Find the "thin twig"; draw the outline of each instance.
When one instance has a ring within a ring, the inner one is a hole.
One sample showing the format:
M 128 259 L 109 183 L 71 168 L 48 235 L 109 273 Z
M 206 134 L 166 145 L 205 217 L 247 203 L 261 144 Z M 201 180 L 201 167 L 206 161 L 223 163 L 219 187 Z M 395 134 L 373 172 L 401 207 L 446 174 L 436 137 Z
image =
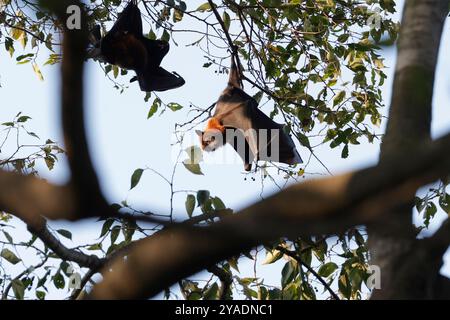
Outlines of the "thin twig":
M 295 253 L 281 246 L 277 246 L 276 249 L 277 250 L 290 257 L 294 259 L 300 264 L 306 268 L 309 272 L 314 275 L 329 292 L 334 300 L 341 300 L 338 296 L 331 288 L 327 283 L 312 267 L 305 263 L 303 261 L 301 257 Z

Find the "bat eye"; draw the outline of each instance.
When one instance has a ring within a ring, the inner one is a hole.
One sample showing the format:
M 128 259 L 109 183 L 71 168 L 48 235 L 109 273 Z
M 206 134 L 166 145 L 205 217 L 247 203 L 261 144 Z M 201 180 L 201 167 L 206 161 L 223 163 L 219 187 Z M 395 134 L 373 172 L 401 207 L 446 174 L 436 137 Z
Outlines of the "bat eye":
M 211 141 L 215 141 L 215 136 L 212 136 L 211 139 Z

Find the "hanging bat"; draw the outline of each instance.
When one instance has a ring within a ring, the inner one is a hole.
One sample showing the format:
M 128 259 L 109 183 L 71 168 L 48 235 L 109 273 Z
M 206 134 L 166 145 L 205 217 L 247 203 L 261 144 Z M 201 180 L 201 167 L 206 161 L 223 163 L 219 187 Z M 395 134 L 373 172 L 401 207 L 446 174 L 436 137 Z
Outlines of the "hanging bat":
M 217 102 L 213 117 L 210 118 L 204 131 L 195 130 L 200 139 L 202 149 L 206 151 L 213 151 L 227 143 L 231 144 L 235 150 L 243 160 L 245 170 L 250 172 L 252 162 L 257 160 L 279 162 L 292 165 L 303 162 L 298 152 L 292 139 L 284 130 L 284 126 L 275 122 L 271 119 L 259 109 L 257 101 L 242 90 L 241 74 L 232 55 L 231 69 L 227 87 L 222 93 Z
M 91 52 L 91 56 L 99 55 L 102 60 L 125 69 L 134 70 L 136 73 L 136 77 L 132 78 L 130 82 L 138 81 L 141 90 L 146 92 L 155 91 L 163 91 L 177 88 L 185 84 L 184 79 L 177 74 L 168 72 L 160 66 L 162 60 L 169 50 L 169 43 L 165 41 L 148 39 L 143 34 L 143 30 L 141 13 L 136 3 L 136 0 L 131 0 L 111 29 L 102 39 L 99 26 L 94 27 L 91 33 L 91 40 L 96 48 Z

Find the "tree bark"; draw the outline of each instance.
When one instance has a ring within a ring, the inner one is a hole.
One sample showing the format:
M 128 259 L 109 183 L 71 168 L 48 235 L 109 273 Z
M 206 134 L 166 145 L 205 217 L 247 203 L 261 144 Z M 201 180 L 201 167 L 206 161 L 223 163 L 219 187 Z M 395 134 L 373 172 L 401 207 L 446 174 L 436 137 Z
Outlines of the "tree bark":
M 390 112 L 385 136 L 381 147 L 380 162 L 400 154 L 415 155 L 418 149 L 431 141 L 430 130 L 431 126 L 432 104 L 435 72 L 443 27 L 449 8 L 449 0 L 407 0 L 405 3 L 398 47 L 398 54 Z M 427 250 L 427 246 L 416 238 L 417 232 L 412 223 L 412 213 L 414 193 L 411 193 L 409 201 L 399 205 L 397 209 L 389 212 L 385 220 L 369 226 L 369 247 L 371 254 L 371 264 L 378 265 L 381 271 L 381 289 L 373 292 L 372 299 L 425 299 L 435 297 L 436 281 L 442 261 L 442 255 L 437 259 Z

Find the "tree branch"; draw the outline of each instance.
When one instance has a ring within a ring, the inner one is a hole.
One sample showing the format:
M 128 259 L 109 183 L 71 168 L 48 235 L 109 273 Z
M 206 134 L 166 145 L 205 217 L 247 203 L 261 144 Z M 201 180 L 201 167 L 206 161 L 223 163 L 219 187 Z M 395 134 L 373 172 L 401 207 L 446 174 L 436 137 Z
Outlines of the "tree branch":
M 442 257 L 447 250 L 450 244 L 450 219 L 446 219 L 442 224 L 438 230 L 436 231 L 434 235 L 429 238 L 423 240 L 429 251 L 433 256 L 438 257 Z
M 257 203 L 208 227 L 178 226 L 166 229 L 150 237 L 137 241 L 127 255 L 126 264 L 122 259 L 118 259 L 110 265 L 112 272 L 105 273 L 104 280 L 95 286 L 89 297 L 95 299 L 117 299 L 146 298 L 154 295 L 177 281 L 260 244 L 282 237 L 297 237 L 311 235 L 330 234 L 343 231 L 352 226 L 371 223 L 381 218 L 400 203 L 409 201 L 417 188 L 450 173 L 450 134 L 429 145 L 422 146 L 413 159 L 400 156 L 388 158 L 377 166 L 355 172 L 329 178 L 309 181 L 292 186 L 267 199 Z
M 304 266 L 310 273 L 314 275 L 319 282 L 324 286 L 324 288 L 328 290 L 331 296 L 334 300 L 340 300 L 338 296 L 331 288 L 323 278 L 309 265 L 303 262 L 303 261 L 299 255 L 298 255 L 294 252 L 292 252 L 281 246 L 277 246 L 277 250 L 290 257 L 297 261 L 300 265 Z
M 415 156 L 420 149 L 431 141 L 430 132 L 435 71 L 443 27 L 449 7 L 449 0 L 424 0 L 422 1 L 405 1 L 399 40 L 397 62 L 393 86 L 393 92 L 386 132 L 381 148 L 380 161 L 383 162 L 397 154 L 406 154 L 411 158 Z M 371 263 L 377 265 L 382 269 L 381 280 L 384 284 L 381 290 L 374 290 L 371 299 L 381 299 L 405 297 L 417 298 L 427 296 L 427 292 L 407 289 L 410 283 L 415 282 L 417 287 L 426 288 L 428 279 L 418 277 L 414 270 L 408 270 L 407 274 L 403 274 L 407 270 L 400 271 L 401 265 L 405 263 L 405 259 L 412 259 L 416 256 L 417 261 L 408 260 L 415 265 L 415 269 L 428 267 L 415 250 L 417 245 L 416 233 L 411 214 L 415 189 L 411 192 L 409 200 L 393 209 L 390 213 L 390 218 L 368 227 L 368 243 L 371 254 Z M 427 273 L 436 273 L 439 269 L 431 271 L 427 269 Z M 411 161 L 405 157 L 405 162 Z M 415 262 L 422 262 L 420 266 Z
M 27 176 L 16 173 L 0 170 L 0 210 L 13 214 L 21 219 L 29 225 L 39 225 L 42 221 L 41 215 L 45 215 L 49 218 L 53 219 L 60 218 L 74 218 L 76 215 L 76 208 L 75 201 L 72 190 L 69 186 L 56 186 L 33 176 Z
M 85 55 L 88 42 L 88 30 L 86 22 L 87 18 L 81 1 L 75 0 L 61 0 L 57 1 L 45 0 L 40 0 L 40 5 L 50 9 L 63 22 L 64 34 L 62 47 L 63 51 L 63 56 L 61 68 L 61 77 L 62 81 L 61 92 L 61 111 L 63 129 L 71 176 L 71 183 L 78 208 L 77 213 L 86 217 L 102 215 L 107 216 L 113 215 L 112 210 L 102 194 L 96 173 L 90 157 L 84 122 L 84 99 L 83 80 Z M 75 5 L 81 9 L 81 29 L 67 29 L 66 23 L 68 16 L 66 10 L 71 5 Z
M 88 255 L 76 250 L 70 249 L 66 247 L 50 232 L 48 228 L 45 220 L 43 220 L 43 223 L 34 226 L 28 225 L 29 231 L 36 235 L 45 245 L 49 248 L 60 258 L 65 261 L 69 261 L 77 263 L 80 267 L 85 267 L 97 270 L 104 265 L 105 259 L 101 259 L 97 256 L 93 255 Z
M 443 27 L 449 8 L 449 0 L 423 0 L 419 1 L 405 1 L 402 24 L 398 46 L 398 55 L 393 87 L 393 92 L 386 133 L 381 149 L 381 159 L 392 153 L 406 152 L 410 154 L 421 147 L 421 141 L 428 142 L 430 138 L 431 114 L 435 72 Z

